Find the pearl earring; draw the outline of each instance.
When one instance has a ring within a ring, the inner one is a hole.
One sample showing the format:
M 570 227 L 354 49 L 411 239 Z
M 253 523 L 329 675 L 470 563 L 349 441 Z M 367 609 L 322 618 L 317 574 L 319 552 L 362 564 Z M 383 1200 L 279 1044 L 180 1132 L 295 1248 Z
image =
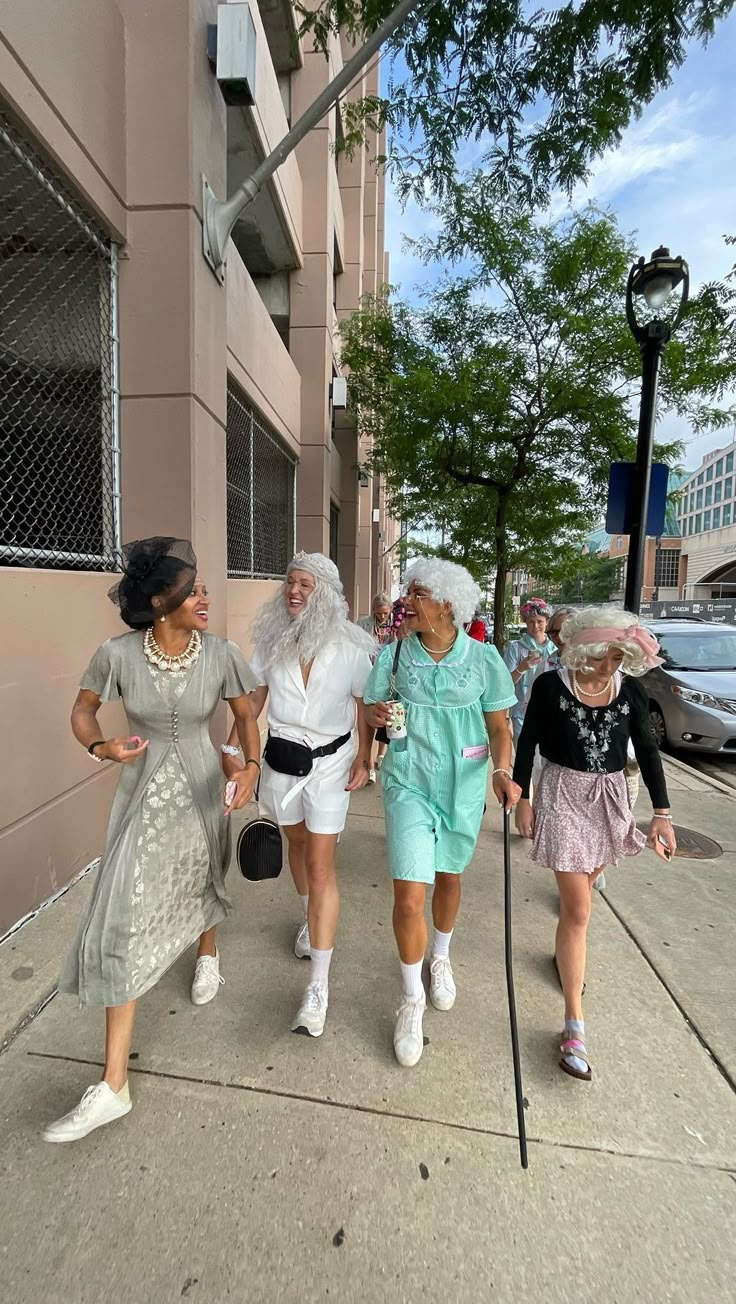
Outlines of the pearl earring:
M 161 623 L 164 623 L 166 619 L 165 615 L 161 615 L 160 620 Z

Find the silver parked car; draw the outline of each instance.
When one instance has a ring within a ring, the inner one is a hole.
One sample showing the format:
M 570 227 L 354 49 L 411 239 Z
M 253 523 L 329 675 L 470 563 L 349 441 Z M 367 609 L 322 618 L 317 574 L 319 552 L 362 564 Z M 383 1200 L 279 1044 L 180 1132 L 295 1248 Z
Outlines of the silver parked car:
M 640 682 L 649 696 L 651 721 L 657 745 L 708 752 L 736 752 L 736 626 L 693 621 L 661 620 L 646 623 L 660 644 L 664 665 L 645 674 Z

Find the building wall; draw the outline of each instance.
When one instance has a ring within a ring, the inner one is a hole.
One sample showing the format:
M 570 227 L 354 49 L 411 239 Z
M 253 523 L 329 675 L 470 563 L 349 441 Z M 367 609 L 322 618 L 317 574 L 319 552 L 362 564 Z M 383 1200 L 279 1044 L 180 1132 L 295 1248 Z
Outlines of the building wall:
M 275 324 L 256 279 L 231 243 L 224 288 L 202 257 L 202 173 L 218 196 L 225 196 L 228 170 L 228 112 L 206 57 L 206 24 L 216 19 L 216 0 L 120 0 L 6 1 L 0 8 L 0 100 L 87 210 L 119 245 L 120 426 L 123 539 L 170 533 L 191 538 L 213 599 L 211 629 L 248 647 L 253 612 L 277 587 L 277 581 L 227 579 L 226 423 L 228 374 L 286 449 L 298 458 L 296 546 L 328 551 L 331 504 L 339 510 L 339 561 L 353 614 L 368 611 L 372 586 L 382 577 L 372 519 L 373 485 L 358 486 L 359 438 L 349 414 L 332 414 L 329 382 L 338 363 L 337 318 L 356 307 L 364 287 L 375 288 L 383 261 L 383 188 L 370 164 L 377 142 L 336 166 L 334 109 L 279 171 L 266 198 L 283 234 L 284 284 L 289 291 L 288 346 Z M 0 566 L 0 599 L 11 636 L 3 650 L 0 692 L 5 737 L 19 741 L 0 764 L 0 933 L 65 883 L 101 852 L 115 768 L 93 765 L 71 736 L 68 720 L 81 672 L 99 642 L 123 629 L 106 593 L 116 575 Z M 259 42 L 256 104 L 241 121 L 264 151 L 284 134 L 288 104 L 294 122 L 342 62 L 341 44 L 335 41 L 329 62 L 290 42 L 288 7 L 283 5 L 282 66 L 274 67 L 257 5 L 252 1 Z M 107 735 L 125 728 L 119 707 L 103 706 L 99 722 Z M 262 6 L 270 42 L 280 18 L 273 5 Z M 342 264 L 333 306 L 335 248 Z

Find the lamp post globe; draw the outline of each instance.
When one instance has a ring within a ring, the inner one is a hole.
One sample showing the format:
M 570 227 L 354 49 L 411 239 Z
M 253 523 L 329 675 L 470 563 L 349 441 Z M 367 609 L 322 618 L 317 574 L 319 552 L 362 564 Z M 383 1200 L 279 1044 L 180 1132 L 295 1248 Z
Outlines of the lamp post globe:
M 687 262 L 679 256 L 673 258 L 665 245 L 654 250 L 648 262 L 642 255 L 630 269 L 626 293 L 626 312 L 628 324 L 642 354 L 642 382 L 631 520 L 624 600 L 624 608 L 638 615 L 640 610 L 644 563 L 659 372 L 663 349 L 681 322 L 689 292 L 689 271 Z M 673 293 L 679 286 L 680 292 L 674 311 L 663 317 L 658 316 L 661 309 L 671 305 Z M 636 300 L 644 303 L 644 311 L 640 316 L 636 310 Z

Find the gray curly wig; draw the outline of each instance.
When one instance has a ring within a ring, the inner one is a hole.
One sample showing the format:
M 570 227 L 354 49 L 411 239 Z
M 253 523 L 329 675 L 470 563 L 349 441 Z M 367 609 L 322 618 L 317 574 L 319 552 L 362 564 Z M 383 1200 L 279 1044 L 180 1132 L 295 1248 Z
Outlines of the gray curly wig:
M 638 623 L 637 617 L 626 611 L 599 607 L 576 610 L 568 616 L 561 627 L 560 636 L 563 647 L 560 657 L 562 664 L 571 671 L 589 669 L 590 658 L 603 657 L 611 646 L 620 647 L 624 654 L 620 671 L 633 677 L 639 677 L 647 671 L 646 655 L 642 648 L 630 639 L 596 641 L 570 646 L 569 641 L 576 634 L 584 630 L 593 631 L 597 628 L 620 628 L 623 632 Z
M 315 587 L 298 617 L 292 619 L 287 608 L 285 583 L 258 612 L 251 627 L 251 634 L 264 668 L 283 660 L 298 660 L 305 664 L 313 660 L 328 643 L 344 640 L 372 655 L 376 650 L 376 643 L 370 635 L 351 622 L 348 616 L 342 587 L 336 570 L 329 561 L 318 554 L 297 554 L 287 570 L 304 569 L 315 575 Z M 323 564 L 312 564 L 318 557 Z

